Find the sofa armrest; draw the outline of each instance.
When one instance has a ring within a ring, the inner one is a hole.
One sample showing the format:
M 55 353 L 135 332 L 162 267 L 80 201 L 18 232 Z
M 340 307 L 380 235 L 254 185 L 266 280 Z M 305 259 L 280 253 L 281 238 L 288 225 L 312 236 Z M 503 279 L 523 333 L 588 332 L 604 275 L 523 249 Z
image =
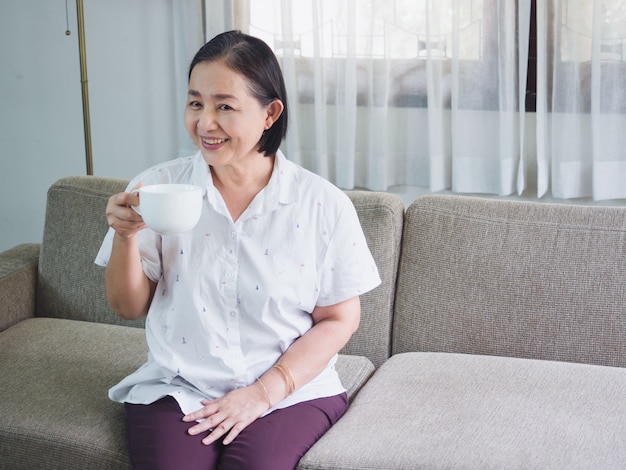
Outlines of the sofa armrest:
M 22 244 L 0 253 L 0 300 L 0 332 L 17 323 L 35 315 L 37 273 L 40 244 Z

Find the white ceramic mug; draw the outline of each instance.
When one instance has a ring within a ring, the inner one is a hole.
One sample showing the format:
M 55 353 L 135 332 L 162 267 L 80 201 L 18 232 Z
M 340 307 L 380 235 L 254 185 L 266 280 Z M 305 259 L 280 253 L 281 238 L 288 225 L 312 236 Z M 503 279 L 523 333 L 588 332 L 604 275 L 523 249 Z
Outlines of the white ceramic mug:
M 141 187 L 131 192 L 139 195 L 139 206 L 133 206 L 134 210 L 141 215 L 146 225 L 154 231 L 164 235 L 178 234 L 191 230 L 199 221 L 202 209 L 202 199 L 203 191 L 201 187 L 188 184 L 155 184 Z

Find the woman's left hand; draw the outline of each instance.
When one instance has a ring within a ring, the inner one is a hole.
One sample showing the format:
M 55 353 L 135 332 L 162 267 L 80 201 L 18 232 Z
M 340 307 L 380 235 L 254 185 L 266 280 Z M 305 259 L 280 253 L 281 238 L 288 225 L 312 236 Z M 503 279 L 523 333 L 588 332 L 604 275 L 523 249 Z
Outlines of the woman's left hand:
M 201 419 L 205 420 L 188 429 L 189 435 L 197 435 L 210 430 L 209 435 L 202 440 L 202 444 L 209 445 L 224 436 L 223 444 L 227 445 L 233 441 L 241 431 L 263 414 L 268 408 L 268 402 L 261 387 L 257 382 L 249 386 L 234 390 L 215 400 L 204 400 L 200 403 L 205 406 L 199 410 L 183 417 L 183 422 L 191 422 Z

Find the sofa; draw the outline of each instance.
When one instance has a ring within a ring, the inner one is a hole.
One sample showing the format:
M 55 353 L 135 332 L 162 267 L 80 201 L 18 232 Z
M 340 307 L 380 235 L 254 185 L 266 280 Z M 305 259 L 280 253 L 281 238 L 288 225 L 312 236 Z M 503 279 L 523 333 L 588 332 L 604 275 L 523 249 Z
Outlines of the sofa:
M 362 325 L 341 353 L 336 366 L 351 399 L 347 413 L 301 458 L 298 469 L 626 469 L 626 208 L 533 203 L 452 195 L 429 195 L 418 198 L 407 209 L 399 198 L 385 192 L 349 191 L 384 282 L 362 297 Z M 107 399 L 107 389 L 144 362 L 147 350 L 141 321 L 121 321 L 108 306 L 103 287 L 103 269 L 92 263 L 107 227 L 104 210 L 109 195 L 125 189 L 126 180 L 87 176 L 61 178 L 49 188 L 42 243 L 19 245 L 0 254 L 0 469 L 129 469 L 124 407 Z

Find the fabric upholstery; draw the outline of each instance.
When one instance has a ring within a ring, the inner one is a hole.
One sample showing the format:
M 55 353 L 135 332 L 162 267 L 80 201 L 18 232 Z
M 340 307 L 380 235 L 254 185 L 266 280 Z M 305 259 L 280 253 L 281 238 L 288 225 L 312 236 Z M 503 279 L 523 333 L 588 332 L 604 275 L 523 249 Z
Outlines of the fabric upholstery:
M 626 366 L 626 337 L 624 330 L 626 315 L 626 214 L 625 208 L 542 204 L 454 196 L 432 195 L 417 199 L 407 210 L 395 308 L 393 352 L 434 351 L 481 354 L 567 361 L 614 366 Z
M 142 326 L 142 321 L 129 322 L 119 319 L 108 305 L 104 289 L 104 269 L 94 264 L 94 260 L 108 227 L 105 214 L 105 208 L 110 195 L 125 189 L 127 180 L 94 177 L 90 176 L 65 177 L 52 185 L 48 192 L 45 224 L 39 266 L 37 305 L 37 314 L 41 316 L 115 324 Z
M 13 470 L 44 468 L 52 470 L 83 469 L 130 469 L 126 448 L 126 431 L 124 406 L 108 400 L 107 389 L 142 364 L 146 360 L 147 349 L 142 329 L 112 325 L 48 318 L 34 318 L 23 321 L 0 333 L 0 392 L 2 411 L 0 415 L 0 454 L 2 463 Z
M 342 352 L 348 354 L 366 356 L 377 367 L 389 357 L 391 350 L 391 337 L 394 295 L 400 251 L 404 213 L 404 206 L 400 197 L 390 194 L 359 191 L 351 191 L 347 193 L 355 206 L 371 252 L 378 267 L 382 282 L 378 287 L 361 296 L 362 320 L 360 328 L 351 339 Z
M 45 468 L 50 470 L 76 468 L 109 470 L 130 468 L 126 447 L 126 426 L 124 406 L 110 401 L 107 396 L 107 389 L 139 367 L 146 359 L 147 349 L 143 329 L 50 318 L 35 318 L 23 321 L 0 333 L 0 394 L 2 398 L 0 420 L 0 467 L 11 461 L 10 469 L 14 470 L 42 468 L 41 458 L 45 456 Z M 367 358 L 341 355 L 335 364 L 351 400 L 375 369 Z
M 445 353 L 404 353 L 393 356 L 381 366 L 356 397 L 347 412 L 300 461 L 299 470 L 450 469 L 622 469 L 626 460 L 626 418 L 626 402 L 623 398 L 626 387 L 626 369 L 559 362 Z
M 370 377 L 375 370 L 374 366 L 370 360 L 363 356 L 356 356 L 340 354 L 335 365 L 335 367 L 343 385 L 346 389 L 349 402 L 355 397 L 357 393 Z
M 34 316 L 35 310 L 35 293 L 37 278 L 37 267 L 39 252 L 39 244 L 22 244 L 4 252 L 0 253 L 0 306 L 0 331 L 24 319 Z
M 362 324 L 335 365 L 352 401 L 347 413 L 301 460 L 300 469 L 561 468 L 622 468 L 626 458 L 626 406 L 623 401 L 626 379 L 625 357 L 626 281 L 626 210 L 622 208 L 562 206 L 436 195 L 421 197 L 404 214 L 401 199 L 383 193 L 349 192 L 382 277 L 382 285 L 362 297 Z M 109 195 L 125 188 L 127 181 L 85 176 L 60 179 L 50 190 L 42 245 L 23 245 L 0 255 L 0 467 L 15 470 L 45 468 L 129 469 L 123 406 L 107 400 L 106 390 L 145 361 L 146 347 L 143 329 L 120 325 L 142 326 L 142 322 L 122 322 L 109 308 L 103 290 L 103 269 L 92 263 L 107 227 L 104 212 Z

